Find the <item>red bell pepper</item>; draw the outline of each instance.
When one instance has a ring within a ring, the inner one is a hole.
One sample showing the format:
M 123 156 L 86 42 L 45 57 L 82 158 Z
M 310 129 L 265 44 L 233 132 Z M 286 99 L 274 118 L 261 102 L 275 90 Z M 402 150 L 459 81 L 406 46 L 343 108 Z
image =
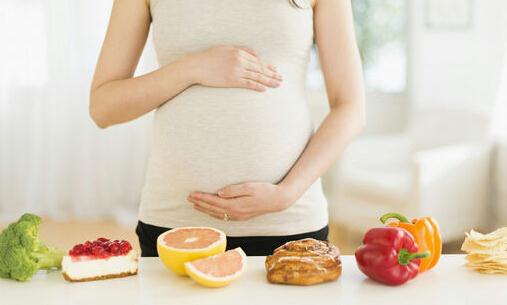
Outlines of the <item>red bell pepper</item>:
M 367 276 L 376 281 L 391 285 L 400 285 L 417 276 L 420 263 L 420 258 L 424 258 L 430 255 L 429 252 L 417 253 L 418 247 L 410 233 L 404 229 L 395 227 L 371 228 L 365 235 L 363 239 L 363 244 L 355 251 L 355 257 L 360 270 Z

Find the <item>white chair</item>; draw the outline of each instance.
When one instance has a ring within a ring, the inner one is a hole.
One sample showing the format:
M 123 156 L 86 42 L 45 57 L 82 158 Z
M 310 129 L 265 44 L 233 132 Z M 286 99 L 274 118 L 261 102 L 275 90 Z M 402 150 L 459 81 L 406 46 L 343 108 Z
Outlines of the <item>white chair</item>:
M 494 210 L 496 223 L 495 227 L 507 226 L 507 122 L 506 118 L 507 114 L 507 43 L 504 49 L 505 51 L 503 67 L 494 108 L 493 125 L 493 132 L 495 136 L 496 143 L 493 166 L 494 194 Z
M 487 223 L 487 214 L 489 210 L 490 182 L 490 157 L 492 145 L 489 135 L 489 118 L 480 114 L 460 110 L 444 109 L 428 109 L 415 112 L 407 132 L 400 134 L 373 135 L 360 138 L 349 147 L 340 162 L 337 177 L 334 181 L 337 191 L 332 194 L 330 200 L 332 220 L 352 232 L 364 232 L 367 228 L 380 225 L 379 217 L 386 212 L 396 211 L 411 217 L 430 215 L 438 219 L 445 242 L 463 238 L 464 232 L 474 228 L 484 227 Z
M 497 143 L 495 156 L 494 169 L 494 192 L 495 198 L 494 203 L 495 223 L 495 227 L 500 227 L 507 226 L 507 138 L 500 138 Z

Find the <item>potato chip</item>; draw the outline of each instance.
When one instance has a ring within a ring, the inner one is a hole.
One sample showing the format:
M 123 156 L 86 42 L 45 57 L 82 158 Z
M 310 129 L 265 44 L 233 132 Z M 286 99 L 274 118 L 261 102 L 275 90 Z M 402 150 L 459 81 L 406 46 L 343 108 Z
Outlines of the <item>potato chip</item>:
M 469 235 L 474 239 L 481 240 L 487 240 L 502 239 L 506 239 L 507 237 L 507 227 L 503 227 L 496 230 L 492 232 L 487 234 L 483 234 L 473 230 L 472 229 Z
M 473 269 L 481 273 L 488 274 L 507 274 L 507 226 L 496 230 L 488 234 L 484 234 L 471 230 L 466 236 L 461 248 L 464 251 L 468 254 L 466 257 L 467 262 L 465 266 Z
M 506 270 L 487 269 L 477 268 L 473 270 L 475 270 L 481 273 L 486 274 L 506 274 L 507 272 Z
M 500 246 L 504 246 L 507 241 L 507 230 L 504 229 L 506 228 L 502 228 L 488 234 L 482 234 L 477 232 L 473 230 L 469 233 L 466 233 L 466 241 L 469 243 L 487 247 Z
M 466 259 L 470 262 L 476 263 L 487 262 L 494 262 L 507 263 L 507 256 L 505 255 L 498 255 L 478 254 L 470 254 L 466 256 Z

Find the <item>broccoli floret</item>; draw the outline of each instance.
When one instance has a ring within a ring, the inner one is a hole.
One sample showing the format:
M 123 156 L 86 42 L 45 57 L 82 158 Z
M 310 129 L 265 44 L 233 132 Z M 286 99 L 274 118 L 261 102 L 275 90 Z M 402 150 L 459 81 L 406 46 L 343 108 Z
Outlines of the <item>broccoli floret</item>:
M 39 227 L 41 220 L 39 216 L 26 213 L 18 221 L 9 225 L 0 235 L 0 277 L 14 279 L 20 281 L 27 281 L 40 269 L 45 269 L 60 268 L 62 259 L 64 252 L 57 249 L 47 247 L 38 239 Z

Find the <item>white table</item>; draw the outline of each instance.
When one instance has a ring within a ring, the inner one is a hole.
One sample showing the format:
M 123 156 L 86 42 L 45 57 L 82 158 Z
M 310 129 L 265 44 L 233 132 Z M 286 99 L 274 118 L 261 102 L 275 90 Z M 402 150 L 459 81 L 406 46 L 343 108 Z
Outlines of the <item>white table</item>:
M 162 266 L 157 258 L 141 258 L 139 272 L 137 276 L 111 280 L 80 283 L 71 283 L 64 281 L 59 272 L 46 273 L 40 272 L 29 282 L 23 283 L 7 280 L 0 280 L 0 304 L 35 304 L 39 305 L 78 304 L 147 304 L 151 305 L 162 304 L 195 305 L 218 304 L 249 304 L 262 305 L 267 304 L 286 305 L 303 304 L 307 305 L 328 304 L 390 304 L 422 304 L 426 305 L 441 304 L 502 304 L 507 305 L 507 275 L 483 275 L 467 269 L 463 266 L 465 257 L 461 255 L 445 255 L 435 269 L 420 275 L 414 280 L 402 286 L 396 287 L 385 286 L 369 280 L 358 270 L 353 256 L 342 256 L 343 274 L 337 281 L 313 286 L 303 287 L 269 284 L 266 280 L 264 266 L 264 257 L 248 257 L 248 271 L 238 280 L 227 287 L 216 289 L 201 287 L 188 278 L 176 276 Z

